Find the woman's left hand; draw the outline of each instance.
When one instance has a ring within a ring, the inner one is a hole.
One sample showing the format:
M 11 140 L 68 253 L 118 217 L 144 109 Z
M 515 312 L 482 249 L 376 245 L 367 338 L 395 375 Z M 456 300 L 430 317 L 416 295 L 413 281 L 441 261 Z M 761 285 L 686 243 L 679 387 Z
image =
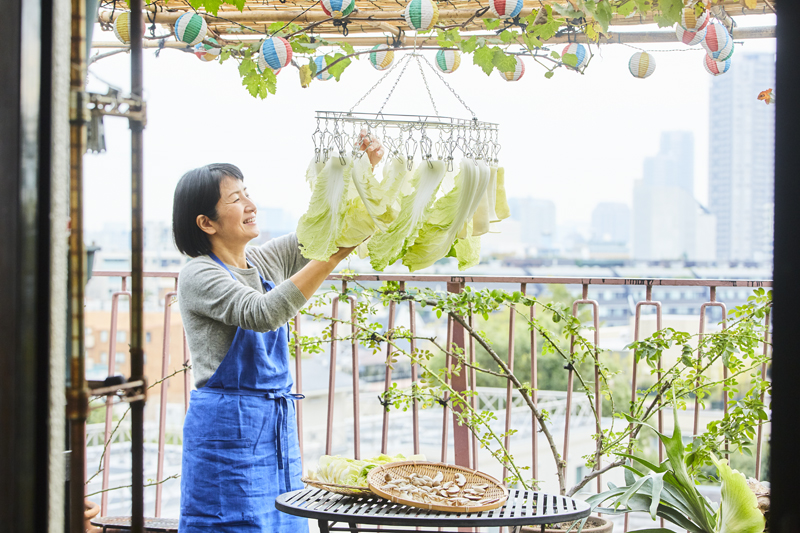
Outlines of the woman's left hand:
M 368 133 L 366 129 L 362 129 L 359 135 L 359 149 L 366 152 L 370 162 L 373 167 L 379 163 L 384 154 L 384 149 L 379 139 L 371 134 Z

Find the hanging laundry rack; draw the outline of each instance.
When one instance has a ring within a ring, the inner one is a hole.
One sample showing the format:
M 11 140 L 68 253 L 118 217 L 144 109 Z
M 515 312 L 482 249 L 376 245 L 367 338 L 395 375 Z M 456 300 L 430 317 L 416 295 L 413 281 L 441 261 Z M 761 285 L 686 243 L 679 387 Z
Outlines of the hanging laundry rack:
M 475 114 L 457 93 L 423 55 L 415 51 L 407 54 L 390 68 L 358 101 L 349 111 L 316 111 L 317 128 L 312 135 L 317 163 L 335 155 L 343 159 L 347 155 L 357 158 L 361 156 L 359 132 L 364 128 L 368 134 L 378 134 L 390 157 L 404 158 L 409 169 L 413 168 L 417 150 L 422 160 L 430 162 L 433 157 L 446 161 L 449 170 L 453 170 L 453 162 L 458 152 L 470 159 L 497 163 L 500 149 L 498 124 L 478 120 Z M 434 111 L 433 115 L 388 114 L 383 111 L 408 66 L 413 62 L 417 64 Z M 425 75 L 423 65 L 427 66 L 442 82 L 473 117 L 469 119 L 440 116 Z M 401 65 L 400 72 L 379 110 L 375 113 L 355 112 L 355 108 Z

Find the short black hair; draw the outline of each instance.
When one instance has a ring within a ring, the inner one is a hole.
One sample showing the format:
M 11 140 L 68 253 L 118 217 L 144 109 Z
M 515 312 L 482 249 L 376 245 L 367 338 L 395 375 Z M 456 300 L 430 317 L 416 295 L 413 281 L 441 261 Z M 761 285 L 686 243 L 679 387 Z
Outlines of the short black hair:
M 191 257 L 210 254 L 211 246 L 208 234 L 201 230 L 196 220 L 199 215 L 204 215 L 213 220 L 217 220 L 218 213 L 216 207 L 221 195 L 220 184 L 226 178 L 230 177 L 243 181 L 244 177 L 240 169 L 232 164 L 217 163 L 207 165 L 188 171 L 182 176 L 177 185 L 174 193 L 172 225 L 174 241 L 178 251 Z

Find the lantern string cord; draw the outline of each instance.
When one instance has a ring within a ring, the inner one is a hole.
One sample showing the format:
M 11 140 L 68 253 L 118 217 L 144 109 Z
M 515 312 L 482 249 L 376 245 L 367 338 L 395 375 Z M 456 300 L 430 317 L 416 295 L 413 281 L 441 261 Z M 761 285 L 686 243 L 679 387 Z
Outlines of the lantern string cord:
M 638 51 L 649 53 L 655 53 L 678 52 L 690 52 L 704 50 L 702 47 L 690 47 L 678 49 L 656 50 L 647 50 L 627 43 L 621 42 L 612 44 L 621 44 L 624 46 L 634 49 Z
M 291 24 L 310 10 L 320 4 L 319 0 L 318 0 L 310 6 L 304 10 L 294 18 L 285 24 L 285 25 L 275 32 L 271 34 L 267 34 L 268 36 L 272 36 L 281 31 L 287 27 Z

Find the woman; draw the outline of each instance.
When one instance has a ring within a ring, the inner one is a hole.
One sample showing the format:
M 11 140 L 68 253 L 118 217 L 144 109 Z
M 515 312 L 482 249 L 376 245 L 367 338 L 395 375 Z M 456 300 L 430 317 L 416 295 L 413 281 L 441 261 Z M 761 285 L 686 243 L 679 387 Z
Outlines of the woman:
M 183 269 L 179 278 L 178 299 L 190 351 L 197 390 L 193 391 L 184 425 L 180 532 L 307 532 L 307 520 L 278 512 L 273 501 L 281 493 L 301 488 L 301 467 L 294 404 L 301 396 L 291 394 L 288 347 L 289 333 L 287 324 L 352 248 L 341 248 L 326 262 L 304 260 L 294 233 L 273 240 L 257 248 L 246 245 L 260 233 L 256 224 L 256 207 L 248 195 L 240 169 L 230 164 L 213 164 L 187 172 L 178 183 L 174 196 L 173 231 L 177 249 L 193 258 Z M 374 166 L 384 153 L 379 142 L 364 134 L 362 146 Z

